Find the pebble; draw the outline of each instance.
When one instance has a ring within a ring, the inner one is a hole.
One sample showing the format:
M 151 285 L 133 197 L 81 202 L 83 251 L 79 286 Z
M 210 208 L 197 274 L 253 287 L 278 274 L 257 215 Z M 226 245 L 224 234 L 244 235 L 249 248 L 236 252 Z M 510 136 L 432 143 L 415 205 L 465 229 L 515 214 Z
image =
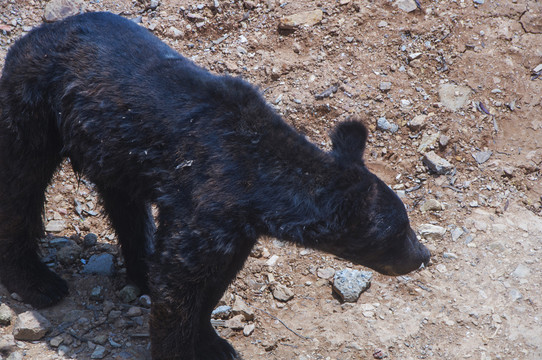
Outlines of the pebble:
M 530 276 L 530 270 L 527 266 L 523 264 L 519 264 L 516 268 L 512 273 L 512 276 L 519 278 L 526 278 Z
M 356 302 L 361 294 L 370 287 L 371 282 L 373 275 L 373 273 L 369 271 L 362 271 L 350 269 L 342 269 L 344 270 L 337 271 L 334 277 L 333 285 L 333 289 L 341 298 L 345 302 Z
M 487 161 L 491 157 L 492 153 L 491 151 L 481 151 L 472 154 L 473 158 L 477 161 L 478 164 L 482 164 Z
M 239 315 L 235 316 L 230 319 L 226 320 L 225 325 L 225 327 L 229 328 L 233 330 L 240 330 L 244 329 L 245 325 L 244 320 L 244 316 L 242 315 Z
M 12 352 L 7 358 L 6 360 L 23 360 L 23 354 L 19 352 Z
M 302 12 L 287 16 L 282 17 L 279 22 L 279 29 L 288 30 L 293 30 L 301 26 L 313 26 L 321 22 L 323 18 L 323 11 L 319 9 L 314 10 Z
M 97 240 L 98 238 L 96 234 L 92 233 L 88 233 L 83 239 L 83 245 L 86 247 L 91 247 L 96 245 L 97 244 Z
M 451 84 L 442 84 L 439 88 L 439 96 L 441 104 L 445 107 L 452 111 L 460 110 L 468 101 L 471 94 L 470 88 L 466 86 L 462 86 Z
M 379 87 L 380 90 L 384 92 L 387 92 L 391 90 L 391 86 L 392 86 L 391 82 L 380 82 Z
M 433 211 L 440 211 L 444 210 L 444 206 L 438 200 L 434 199 L 430 199 L 425 202 L 425 203 L 421 205 L 420 209 L 422 212 Z
M 421 236 L 426 239 L 431 240 L 441 240 L 446 232 L 446 229 L 443 227 L 431 224 L 423 224 L 418 227 L 418 231 Z
M 49 341 L 50 346 L 57 348 L 61 345 L 64 340 L 62 336 L 60 335 L 57 336 L 53 338 Z
M 438 174 L 443 175 L 451 173 L 454 169 L 453 165 L 446 160 L 437 155 L 435 152 L 431 151 L 425 154 L 422 161 L 430 170 Z
M 46 232 L 49 232 L 54 233 L 63 231 L 66 227 L 65 221 L 63 220 L 52 220 L 48 222 L 45 228 Z
M 329 279 L 333 277 L 335 273 L 335 271 L 333 268 L 329 267 L 325 268 L 319 268 L 317 271 L 317 276 L 320 278 L 325 279 Z
M 451 232 L 452 241 L 454 242 L 456 241 L 465 233 L 461 227 L 455 227 Z
M 124 303 L 129 303 L 137 299 L 141 291 L 140 290 L 137 286 L 129 284 L 122 288 L 119 292 L 119 296 Z
M 44 16 L 44 20 L 47 22 L 54 22 L 62 19 L 66 17 L 78 14 L 83 12 L 85 8 L 84 0 L 50 0 L 45 7 Z
M 438 133 L 427 134 L 423 134 L 420 144 L 416 150 L 420 153 L 424 153 L 431 149 L 433 149 L 438 141 L 439 137 L 440 137 L 440 133 L 436 132 Z
M 411 12 L 417 9 L 417 5 L 415 1 L 413 0 L 398 0 L 395 2 L 395 6 L 396 6 L 400 9 L 406 12 Z
M 235 315 L 242 315 L 246 321 L 250 321 L 254 319 L 254 310 L 247 305 L 241 297 L 237 296 L 235 296 L 235 300 L 232 309 L 232 313 Z
M 13 314 L 13 312 L 10 307 L 6 304 L 2 303 L 1 305 L 0 303 L 0 325 L 5 326 L 10 324 Z
M 377 128 L 380 130 L 384 131 L 388 131 L 392 133 L 394 133 L 398 131 L 399 126 L 390 122 L 384 117 L 380 117 L 377 121 Z
M 266 261 L 266 265 L 269 266 L 274 266 L 278 260 L 279 258 L 279 256 L 278 255 L 274 255 L 272 256 Z
M 426 115 L 421 114 L 416 116 L 409 122 L 407 126 L 413 131 L 416 132 L 421 130 L 425 127 L 426 123 L 427 115 Z
M 519 290 L 513 288 L 509 290 L 508 295 L 511 300 L 514 301 L 521 299 L 523 297 Z
M 97 345 L 93 352 L 91 356 L 91 359 L 103 359 L 106 355 L 106 353 L 107 351 L 105 347 L 101 345 Z
M 105 275 L 109 276 L 113 275 L 114 269 L 113 259 L 113 255 L 107 253 L 103 253 L 105 254 L 92 255 L 88 261 L 88 263 L 83 267 L 82 273 L 89 274 Z
M 0 335 L 0 353 L 7 352 L 11 351 L 16 345 L 13 335 L 7 334 L 5 335 Z
M 454 253 L 448 252 L 444 252 L 443 254 L 443 258 L 452 259 L 458 259 L 458 256 Z
M 386 21 L 382 20 L 376 25 L 380 28 L 387 27 L 388 25 L 388 23 Z
M 171 26 L 166 30 L 165 35 L 173 39 L 180 39 L 184 37 L 184 32 L 180 30 L 175 27 Z
M 131 317 L 135 317 L 140 316 L 142 315 L 142 311 L 140 307 L 135 306 L 131 306 L 133 307 L 130 307 L 126 314 L 126 316 Z
M 273 287 L 272 291 L 273 297 L 277 300 L 282 302 L 286 302 L 290 300 L 294 297 L 294 295 L 293 291 L 284 285 L 280 284 L 278 284 Z
M 55 238 L 49 241 L 49 245 L 57 249 L 59 249 L 65 246 L 70 244 L 70 240 L 66 238 L 62 237 L 58 237 L 60 238 Z
M 56 255 L 57 261 L 64 265 L 71 265 L 81 258 L 80 257 L 82 251 L 81 247 L 74 243 L 70 242 L 71 243 L 59 249 Z
M 484 4 L 485 0 L 474 0 L 472 1 L 476 4 L 480 4 L 478 5 Z
M 249 336 L 254 332 L 255 328 L 255 324 L 249 324 L 245 326 L 244 325 L 243 331 L 243 335 L 245 336 Z
M 212 315 L 211 313 L 212 318 L 226 319 L 230 317 L 232 312 L 232 308 L 230 306 L 226 305 L 221 305 L 223 306 L 219 306 L 213 310 Z
M 150 307 L 152 302 L 150 296 L 145 294 L 146 295 L 141 295 L 138 301 L 141 306 L 148 308 Z
M 26 312 L 19 314 L 15 322 L 13 332 L 14 339 L 26 341 L 31 341 L 38 340 L 44 337 L 46 333 L 50 330 L 51 326 L 50 322 L 37 311 L 26 311 Z

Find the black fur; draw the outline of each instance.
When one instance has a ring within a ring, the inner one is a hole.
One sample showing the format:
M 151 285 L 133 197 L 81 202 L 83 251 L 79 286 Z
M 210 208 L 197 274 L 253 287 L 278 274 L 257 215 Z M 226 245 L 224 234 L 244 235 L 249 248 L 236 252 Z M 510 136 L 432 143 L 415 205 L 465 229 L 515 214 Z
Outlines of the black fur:
M 149 285 L 152 298 L 150 327 L 153 359 L 192 359 L 207 360 L 237 358 L 236 351 L 210 327 L 210 313 L 243 264 L 258 237 L 268 235 L 332 253 L 390 275 L 408 273 L 429 260 L 429 253 L 416 239 L 401 200 L 363 165 L 362 156 L 368 131 L 357 120 L 340 124 L 332 135 L 333 151 L 325 154 L 286 124 L 264 100 L 257 89 L 240 79 L 213 75 L 179 55 L 140 26 L 120 17 L 105 13 L 88 13 L 35 29 L 10 48 L 0 83 L 0 277 L 5 286 L 38 308 L 54 304 L 67 294 L 67 283 L 45 267 L 38 258 L 37 240 L 43 236 L 42 213 L 45 189 L 62 159 L 68 156 L 75 170 L 96 184 L 120 241 L 129 277 L 143 287 Z M 151 202 L 159 208 L 157 230 L 149 209 Z

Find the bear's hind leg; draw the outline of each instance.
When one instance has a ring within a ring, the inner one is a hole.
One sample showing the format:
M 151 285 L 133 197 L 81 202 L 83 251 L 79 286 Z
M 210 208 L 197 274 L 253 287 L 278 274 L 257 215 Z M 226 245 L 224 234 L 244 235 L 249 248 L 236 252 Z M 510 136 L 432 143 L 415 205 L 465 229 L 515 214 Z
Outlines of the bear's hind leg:
M 0 280 L 8 290 L 21 296 L 24 301 L 38 308 L 49 306 L 61 300 L 68 292 L 67 283 L 40 261 L 38 243 L 44 232 L 42 214 L 45 198 L 45 190 L 61 160 L 59 142 L 54 138 L 49 138 L 42 132 L 40 142 L 31 142 L 11 131 L 4 120 L 0 122 Z M 34 136 L 41 131 L 35 128 Z
M 98 185 L 99 191 L 102 197 L 104 207 L 114 228 L 119 239 L 126 266 L 128 278 L 138 286 L 143 292 L 148 293 L 148 257 L 152 251 L 155 229 L 154 220 L 151 211 L 150 205 L 141 200 L 134 200 L 121 190 L 113 189 Z

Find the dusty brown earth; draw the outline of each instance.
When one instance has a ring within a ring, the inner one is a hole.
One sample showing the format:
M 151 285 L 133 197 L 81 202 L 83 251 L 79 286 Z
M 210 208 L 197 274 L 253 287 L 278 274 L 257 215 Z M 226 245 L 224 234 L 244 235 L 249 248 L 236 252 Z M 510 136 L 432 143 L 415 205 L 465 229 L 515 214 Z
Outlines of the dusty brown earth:
M 493 1 L 419 1 L 421 8 L 408 13 L 387 0 L 294 1 L 161 0 L 156 3 L 121 0 L 85 0 L 86 11 L 110 11 L 139 21 L 176 50 L 214 72 L 241 76 L 260 87 L 267 98 L 292 125 L 324 149 L 329 149 L 328 133 L 335 123 L 355 114 L 366 121 L 372 131 L 366 155 L 368 165 L 403 197 L 414 225 L 433 254 L 429 268 L 396 279 L 375 274 L 370 288 L 354 303 L 340 303 L 322 269 L 361 268 L 337 258 L 268 239 L 262 241 L 224 297 L 225 305 L 232 305 L 237 295 L 254 309 L 253 329 L 249 336 L 218 323 L 217 330 L 234 344 L 245 359 L 542 359 L 542 217 L 542 181 L 542 81 L 532 70 L 542 63 L 542 3 L 533 0 Z M 90 183 L 76 180 L 67 162 L 48 190 L 47 221 L 58 220 L 65 226 L 43 242 L 43 252 L 54 269 L 70 282 L 71 295 L 56 307 L 40 311 L 52 324 L 51 332 L 36 342 L 16 341 L 16 346 L 0 354 L 0 359 L 88 359 L 92 356 L 113 359 L 145 359 L 148 355 L 148 308 L 137 300 L 124 304 L 118 293 L 126 284 L 116 242 Z M 46 0 L 0 0 L 0 67 L 11 43 L 42 21 Z M 83 264 L 92 254 L 113 253 L 118 276 L 111 278 L 80 274 Z M 280 17 L 316 9 L 324 11 L 320 23 L 279 31 Z M 49 239 L 69 236 L 84 249 L 70 262 L 59 263 Z M 455 169 L 450 175 L 433 175 L 421 161 L 426 151 L 433 151 L 450 162 Z M 29 309 L 0 287 L 0 300 L 18 314 Z M 279 283 L 294 291 L 294 298 L 284 303 L 274 299 L 271 289 Z M 447 232 L 443 235 L 423 235 L 423 224 L 441 225 Z M 98 235 L 98 246 L 85 249 L 80 241 L 89 231 Z M 399 127 L 395 133 L 376 127 L 381 116 Z M 445 83 L 466 86 L 453 88 L 448 101 L 438 92 Z M 466 104 L 452 111 L 445 102 L 459 99 L 468 94 Z M 104 300 L 91 298 L 91 290 L 102 285 Z M 11 335 L 15 314 L 10 325 L 0 326 L 0 335 Z M 336 92 L 325 98 L 316 97 L 335 85 Z

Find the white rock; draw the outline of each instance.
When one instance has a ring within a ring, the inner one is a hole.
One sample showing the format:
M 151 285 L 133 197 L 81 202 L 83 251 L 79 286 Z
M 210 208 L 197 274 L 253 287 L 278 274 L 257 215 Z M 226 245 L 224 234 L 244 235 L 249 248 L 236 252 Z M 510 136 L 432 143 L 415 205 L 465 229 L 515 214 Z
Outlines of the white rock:
M 423 224 L 418 227 L 418 231 L 423 238 L 430 240 L 437 240 L 442 239 L 445 233 L 446 233 L 446 229 L 443 227 L 431 224 Z
M 38 340 L 44 337 L 46 333 L 50 330 L 51 326 L 50 322 L 44 317 L 36 311 L 28 311 L 20 314 L 17 318 L 14 325 L 13 334 L 15 339 L 20 340 L 27 341 L 31 341 Z

